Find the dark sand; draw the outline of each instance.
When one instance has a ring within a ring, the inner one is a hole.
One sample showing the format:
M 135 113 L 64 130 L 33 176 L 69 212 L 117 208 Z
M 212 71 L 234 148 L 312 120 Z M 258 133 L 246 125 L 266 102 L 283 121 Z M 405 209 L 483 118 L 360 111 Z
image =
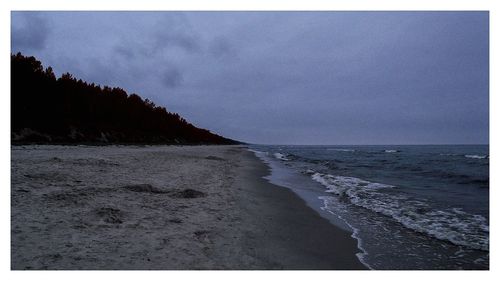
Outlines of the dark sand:
M 307 206 L 305 202 L 289 189 L 271 184 L 262 178 L 270 173 L 268 167 L 259 160 L 251 152 L 244 152 L 245 165 L 239 169 L 240 184 L 242 193 L 237 204 L 244 211 L 243 224 L 247 226 L 244 233 L 243 247 L 261 262 L 255 267 L 264 268 L 297 269 L 367 269 L 359 261 L 355 255 L 359 251 L 356 240 L 343 230 L 336 227 Z
M 269 173 L 268 167 L 242 146 L 220 146 L 88 147 L 29 146 L 12 148 L 12 218 L 11 247 L 12 269 L 366 269 L 355 256 L 358 251 L 356 241 L 346 232 L 334 226 L 311 209 L 289 189 L 270 184 L 263 177 Z

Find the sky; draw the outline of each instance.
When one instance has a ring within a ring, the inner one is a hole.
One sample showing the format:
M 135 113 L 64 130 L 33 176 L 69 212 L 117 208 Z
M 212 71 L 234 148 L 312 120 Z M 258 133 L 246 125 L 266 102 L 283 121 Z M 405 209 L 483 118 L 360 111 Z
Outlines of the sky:
M 489 12 L 11 12 L 11 52 L 34 56 L 46 66 L 52 66 L 57 76 L 67 72 L 88 82 L 122 88 L 130 94 L 135 93 L 179 114 L 195 125 L 227 137 L 249 143 L 272 144 L 489 144 Z

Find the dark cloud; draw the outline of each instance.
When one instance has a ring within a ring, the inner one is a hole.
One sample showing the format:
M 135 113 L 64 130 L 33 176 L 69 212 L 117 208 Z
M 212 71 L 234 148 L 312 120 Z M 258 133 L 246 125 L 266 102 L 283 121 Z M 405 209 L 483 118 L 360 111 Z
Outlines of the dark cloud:
M 114 52 L 119 55 L 125 58 L 126 59 L 133 59 L 135 58 L 137 54 L 135 50 L 124 44 L 120 44 L 114 47 Z
M 187 18 L 182 14 L 172 14 L 160 18 L 155 24 L 155 28 L 153 34 L 153 39 L 151 47 L 156 51 L 168 51 L 173 48 L 177 48 L 188 53 L 201 51 L 201 44 L 200 39 L 191 26 Z
M 116 60 L 112 64 L 126 66 L 132 79 L 142 79 L 154 77 L 158 79 L 153 83 L 158 83 L 167 89 L 172 89 L 180 87 L 184 81 L 183 69 L 171 61 L 184 56 L 203 52 L 202 42 L 200 38 L 192 28 L 186 18 L 180 14 L 167 15 L 169 16 L 162 15 L 159 17 L 152 19 L 150 26 L 135 26 L 135 28 L 145 30 L 139 35 L 132 38 L 128 32 L 118 41 L 113 48 L 114 53 L 110 56 Z M 161 92 L 163 91 L 157 89 L 156 92 Z
M 50 33 L 49 25 L 46 19 L 39 14 L 32 12 L 16 12 L 17 19 L 19 20 L 15 26 L 13 24 L 11 31 L 11 46 L 12 50 L 20 50 L 26 52 L 38 51 L 44 49 L 46 46 L 47 39 Z
M 179 69 L 171 67 L 170 67 L 163 71 L 161 78 L 160 78 L 163 84 L 164 85 L 168 88 L 175 88 L 179 86 L 182 83 L 183 79 L 182 74 Z
M 237 53 L 237 52 L 236 48 L 232 45 L 228 39 L 224 37 L 218 37 L 213 39 L 209 46 L 208 50 L 211 54 L 217 58 L 235 57 Z
M 176 47 L 188 52 L 195 52 L 200 50 L 200 47 L 196 38 L 188 34 L 169 31 L 168 27 L 162 31 L 157 33 L 155 38 L 154 45 L 155 50 L 161 51 L 170 49 L 171 48 Z

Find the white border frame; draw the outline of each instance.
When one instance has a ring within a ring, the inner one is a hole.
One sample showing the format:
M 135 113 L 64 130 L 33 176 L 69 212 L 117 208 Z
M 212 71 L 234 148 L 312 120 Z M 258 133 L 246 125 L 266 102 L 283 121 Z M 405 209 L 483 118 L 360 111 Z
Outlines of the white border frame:
M 498 209 L 496 205 L 499 193 L 495 189 L 500 187 L 500 182 L 495 172 L 498 171 L 499 155 L 497 147 L 499 114 L 494 112 L 495 105 L 500 105 L 498 101 L 498 83 L 491 77 L 498 77 L 498 57 L 494 51 L 500 50 L 498 44 L 499 24 L 498 15 L 499 11 L 495 3 L 500 1 L 474 0 L 397 0 L 352 0 L 336 1 L 308 0 L 304 1 L 226 0 L 185 0 L 172 3 L 159 0 L 142 0 L 138 1 L 126 0 L 89 0 L 85 1 L 77 0 L 21 0 L 16 2 L 12 1 L 0 1 L 0 25 L 2 38 L 0 42 L 1 88 L 0 94 L 1 154 L 1 183 L 0 205 L 2 209 L 0 213 L 1 224 L 0 261 L 2 280 L 19 279 L 37 279 L 66 280 L 70 279 L 84 280 L 91 278 L 117 278 L 130 280 L 140 278 L 155 279 L 176 278 L 180 279 L 217 280 L 268 278 L 284 278 L 298 280 L 323 278 L 327 279 L 360 278 L 374 280 L 401 279 L 420 280 L 424 278 L 447 278 L 455 280 L 469 280 L 476 278 L 491 280 L 499 269 L 497 257 L 498 249 Z M 325 271 L 170 271 L 126 271 L 81 271 L 77 272 L 69 271 L 59 272 L 49 271 L 10 271 L 10 54 L 10 18 L 12 10 L 182 10 L 299 10 L 315 11 L 320 10 L 384 10 L 388 11 L 405 10 L 490 10 L 490 174 L 490 271 L 405 271 L 391 272 L 387 271 L 369 272 Z

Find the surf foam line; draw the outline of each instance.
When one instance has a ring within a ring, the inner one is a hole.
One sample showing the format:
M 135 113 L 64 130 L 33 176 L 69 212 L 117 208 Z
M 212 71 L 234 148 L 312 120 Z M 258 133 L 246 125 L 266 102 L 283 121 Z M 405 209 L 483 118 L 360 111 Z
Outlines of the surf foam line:
M 359 234 L 360 231 L 349 223 L 349 222 L 340 215 L 330 210 L 327 205 L 328 199 L 326 196 L 321 196 L 317 198 L 323 201 L 323 207 L 321 207 L 321 209 L 335 216 L 344 222 L 352 231 L 351 237 L 355 239 L 357 242 L 357 248 L 361 251 L 360 253 L 356 253 L 356 256 L 361 263 L 371 270 L 375 269 L 369 265 L 365 260 L 365 259 L 369 254 L 363 246 L 363 242 Z
M 400 223 L 405 227 L 438 239 L 450 242 L 454 244 L 478 250 L 489 251 L 489 228 L 487 219 L 479 215 L 470 214 L 455 208 L 442 210 L 433 209 L 427 202 L 411 199 L 401 194 L 388 194 L 383 191 L 394 187 L 394 186 L 371 182 L 352 177 L 338 176 L 327 174 L 315 173 L 310 177 L 327 188 L 327 192 L 346 198 L 353 204 L 371 211 L 385 215 Z
M 289 161 L 290 159 L 287 158 L 284 154 L 280 153 L 275 153 L 273 154 L 275 158 L 281 160 L 285 161 Z
M 485 159 L 489 157 L 486 155 L 465 155 L 466 158 L 479 159 Z
M 351 230 L 351 237 L 357 241 L 357 247 L 360 252 L 356 253 L 355 255 L 360 262 L 370 270 L 374 270 L 375 269 L 364 260 L 368 255 L 368 253 L 363 246 L 363 242 L 359 234 L 359 230 L 353 226 L 345 219 L 341 216 L 333 212 L 327 208 L 327 197 L 321 196 L 317 198 L 323 202 L 321 210 L 325 211 L 333 215 L 340 220 L 346 224 Z M 268 152 L 259 151 L 247 148 L 247 150 L 254 153 L 256 157 L 260 159 L 263 163 L 269 167 L 271 174 L 267 176 L 263 177 L 265 179 L 269 182 L 273 184 L 280 185 L 271 181 L 271 175 L 274 172 L 270 164 L 270 160 L 266 158 L 271 158 Z M 280 159 L 276 155 L 272 155 L 277 159 Z M 316 171 L 311 170 L 312 173 Z

